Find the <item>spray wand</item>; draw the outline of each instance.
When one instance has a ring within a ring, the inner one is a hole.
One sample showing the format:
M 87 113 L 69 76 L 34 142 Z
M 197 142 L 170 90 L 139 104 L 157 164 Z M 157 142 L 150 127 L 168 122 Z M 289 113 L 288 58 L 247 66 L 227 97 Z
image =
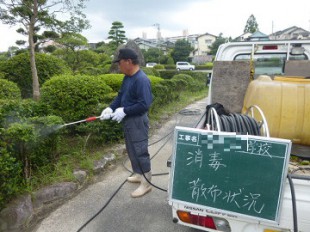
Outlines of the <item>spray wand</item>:
M 94 117 L 85 118 L 87 119 L 77 121 L 64 124 L 61 126 L 63 127 L 75 124 L 84 122 L 88 122 L 96 120 L 100 118 L 100 116 L 92 116 Z

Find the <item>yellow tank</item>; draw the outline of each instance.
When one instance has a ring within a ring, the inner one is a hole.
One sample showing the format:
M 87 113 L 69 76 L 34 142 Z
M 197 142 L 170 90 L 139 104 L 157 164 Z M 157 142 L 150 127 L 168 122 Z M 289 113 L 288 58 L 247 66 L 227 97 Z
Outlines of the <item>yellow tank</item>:
M 261 108 L 267 120 L 271 137 L 290 139 L 294 143 L 306 145 L 310 145 L 310 79 L 277 77 L 273 80 L 267 76 L 262 76 L 250 83 L 246 92 L 242 111 L 244 114 L 250 105 L 256 105 Z M 261 120 L 259 117 L 257 120 Z

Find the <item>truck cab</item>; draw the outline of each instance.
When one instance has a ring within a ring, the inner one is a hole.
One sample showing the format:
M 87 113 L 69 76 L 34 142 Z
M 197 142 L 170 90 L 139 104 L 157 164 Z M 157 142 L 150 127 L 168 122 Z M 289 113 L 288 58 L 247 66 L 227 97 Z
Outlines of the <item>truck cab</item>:
M 272 139 L 290 141 L 292 145 L 290 149 L 291 155 L 308 160 L 310 159 L 310 114 L 310 40 L 289 40 L 285 41 L 265 41 L 231 42 L 222 44 L 219 48 L 214 61 L 214 66 L 209 87 L 207 107 L 217 103 L 223 104 L 229 112 L 242 115 L 249 113 L 249 109 L 253 106 L 257 107 L 263 115 L 251 112 L 252 117 L 267 128 L 268 134 L 259 135 Z M 291 161 L 285 166 L 281 198 L 279 198 L 279 219 L 273 222 L 257 219 L 241 217 L 235 213 L 185 201 L 175 200 L 174 196 L 179 195 L 172 190 L 176 184 L 173 179 L 179 172 L 175 170 L 177 157 L 182 151 L 175 149 L 172 159 L 172 165 L 171 180 L 169 186 L 169 203 L 172 207 L 173 221 L 177 223 L 204 231 L 217 232 L 305 232 L 310 231 L 310 222 L 306 215 L 310 215 L 310 176 L 308 167 L 304 168 Z M 209 112 L 198 126 L 192 129 L 204 130 L 208 121 L 212 117 Z M 220 124 L 210 130 L 224 131 Z M 272 173 L 272 169 L 265 171 Z

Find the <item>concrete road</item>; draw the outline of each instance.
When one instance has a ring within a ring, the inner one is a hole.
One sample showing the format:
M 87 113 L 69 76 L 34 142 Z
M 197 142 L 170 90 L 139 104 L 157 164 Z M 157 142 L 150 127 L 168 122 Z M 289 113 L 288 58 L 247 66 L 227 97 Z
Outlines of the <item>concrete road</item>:
M 149 141 L 150 146 L 149 150 L 152 157 L 152 173 L 153 171 L 152 183 L 162 189 L 153 188 L 151 192 L 143 197 L 134 199 L 130 197 L 130 193 L 138 187 L 138 184 L 129 183 L 125 180 L 131 173 L 126 169 L 130 167 L 128 160 L 124 165 L 119 165 L 112 170 L 104 174 L 101 180 L 93 184 L 53 212 L 36 227 L 32 232 L 75 232 L 79 231 L 86 232 L 159 232 L 169 231 L 193 232 L 198 230 L 176 224 L 172 222 L 172 210 L 168 203 L 168 193 L 163 190 L 167 190 L 169 179 L 167 161 L 172 153 L 173 147 L 173 131 L 176 126 L 195 127 L 204 114 L 206 105 L 206 98 L 190 105 L 172 117 L 159 129 L 154 132 Z M 170 132 L 172 136 L 167 136 Z

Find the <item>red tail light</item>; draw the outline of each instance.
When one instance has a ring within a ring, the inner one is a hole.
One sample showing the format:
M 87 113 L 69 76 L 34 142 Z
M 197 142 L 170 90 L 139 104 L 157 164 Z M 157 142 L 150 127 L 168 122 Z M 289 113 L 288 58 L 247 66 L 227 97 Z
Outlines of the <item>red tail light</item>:
M 182 222 L 187 223 L 194 225 L 200 226 L 211 229 L 216 230 L 226 231 L 229 232 L 230 230 L 229 224 L 225 219 L 215 218 L 215 217 L 199 215 L 195 214 L 191 214 L 191 213 L 186 211 L 182 211 L 178 210 L 177 213 L 177 214 L 179 218 Z M 218 223 L 218 227 L 217 225 Z

